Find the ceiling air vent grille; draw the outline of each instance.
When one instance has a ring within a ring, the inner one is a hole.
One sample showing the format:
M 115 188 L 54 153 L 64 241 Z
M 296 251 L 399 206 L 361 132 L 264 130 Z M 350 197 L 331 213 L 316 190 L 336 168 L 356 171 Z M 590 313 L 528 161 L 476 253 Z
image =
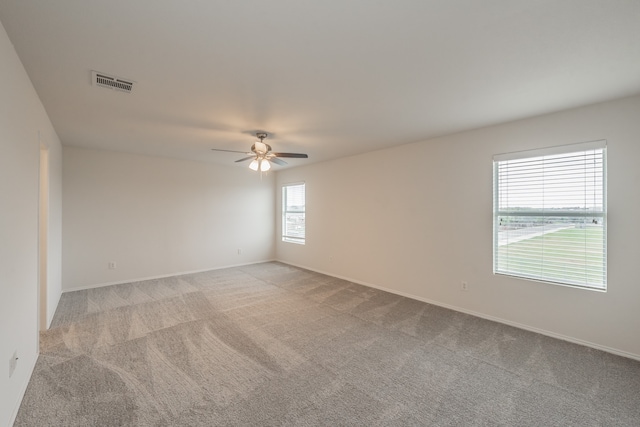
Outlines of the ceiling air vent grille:
M 108 75 L 107 74 L 95 71 L 92 71 L 92 83 L 96 86 L 98 86 L 110 89 L 127 93 L 130 93 L 132 90 L 134 82 L 130 80 Z

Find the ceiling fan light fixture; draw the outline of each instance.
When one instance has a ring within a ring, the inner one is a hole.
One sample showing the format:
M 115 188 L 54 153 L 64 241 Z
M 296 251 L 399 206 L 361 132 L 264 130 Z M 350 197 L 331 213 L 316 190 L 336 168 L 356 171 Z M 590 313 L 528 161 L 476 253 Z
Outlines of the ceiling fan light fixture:
M 255 159 L 250 163 L 249 168 L 252 170 L 257 171 L 259 166 L 259 164 L 258 159 Z
M 260 171 L 263 172 L 270 170 L 271 166 L 270 162 L 266 159 L 262 159 L 260 163 Z

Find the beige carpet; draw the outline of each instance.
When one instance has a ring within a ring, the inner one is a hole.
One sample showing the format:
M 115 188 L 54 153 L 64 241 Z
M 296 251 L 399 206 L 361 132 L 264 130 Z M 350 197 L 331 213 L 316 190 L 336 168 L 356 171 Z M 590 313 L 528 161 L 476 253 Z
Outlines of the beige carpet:
M 368 426 L 640 426 L 640 363 L 633 361 L 279 263 L 266 263 L 63 294 L 51 329 L 41 335 L 41 354 L 16 420 L 15 426 L 320 426 L 357 425 Z

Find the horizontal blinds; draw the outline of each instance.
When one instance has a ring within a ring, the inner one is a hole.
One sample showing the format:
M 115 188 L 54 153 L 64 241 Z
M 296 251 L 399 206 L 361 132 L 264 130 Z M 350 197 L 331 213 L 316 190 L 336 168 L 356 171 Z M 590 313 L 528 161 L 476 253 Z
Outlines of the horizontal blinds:
M 605 148 L 597 148 L 591 143 L 587 150 L 564 152 L 556 150 L 547 155 L 538 151 L 534 157 L 507 156 L 505 160 L 494 161 L 494 272 L 540 280 L 599 289 L 606 289 L 606 203 Z
M 305 184 L 300 184 L 288 185 L 283 187 L 283 240 L 298 243 L 304 243 L 305 239 L 305 231 L 306 227 L 305 220 L 306 200 L 305 189 Z

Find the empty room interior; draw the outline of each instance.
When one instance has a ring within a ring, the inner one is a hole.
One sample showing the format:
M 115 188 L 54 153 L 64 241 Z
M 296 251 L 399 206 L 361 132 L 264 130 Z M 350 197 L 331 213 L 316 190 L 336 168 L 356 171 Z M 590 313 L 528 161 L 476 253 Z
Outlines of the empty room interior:
M 414 0 L 174 2 L 170 1 L 0 0 L 0 426 L 422 425 L 445 426 L 640 426 L 640 224 L 640 3 L 636 0 Z

